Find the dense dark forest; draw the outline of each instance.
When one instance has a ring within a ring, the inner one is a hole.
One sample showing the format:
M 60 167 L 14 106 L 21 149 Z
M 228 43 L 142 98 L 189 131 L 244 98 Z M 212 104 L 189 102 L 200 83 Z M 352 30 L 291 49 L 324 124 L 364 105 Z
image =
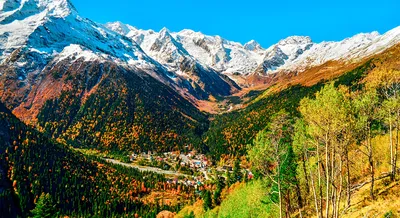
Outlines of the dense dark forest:
M 98 158 L 86 157 L 79 153 L 73 151 L 68 147 L 61 145 L 22 123 L 9 112 L 4 106 L 0 103 L 0 164 L 0 206 L 0 213 L 2 217 L 15 217 L 19 216 L 26 217 L 35 213 L 35 205 L 38 201 L 47 202 L 38 213 L 45 211 L 49 208 L 54 208 L 52 216 L 60 215 L 81 216 L 116 217 L 127 215 L 133 216 L 137 214 L 143 217 L 153 217 L 160 211 L 166 209 L 174 212 L 179 209 L 181 205 L 165 205 L 161 202 L 150 203 L 141 201 L 141 197 L 153 191 L 162 190 L 175 190 L 179 189 L 184 199 L 188 199 L 193 194 L 193 190 L 182 188 L 177 185 L 167 187 L 165 177 L 161 175 L 152 173 L 142 173 L 135 169 L 110 164 Z M 50 199 L 46 201 L 46 196 Z

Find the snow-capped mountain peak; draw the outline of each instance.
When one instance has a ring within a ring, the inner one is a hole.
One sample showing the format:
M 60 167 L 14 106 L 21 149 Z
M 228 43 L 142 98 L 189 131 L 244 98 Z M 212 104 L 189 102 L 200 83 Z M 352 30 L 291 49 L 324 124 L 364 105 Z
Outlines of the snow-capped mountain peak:
M 185 59 L 190 57 L 189 53 L 173 38 L 167 28 L 163 28 L 158 34 L 151 34 L 155 36 L 147 39 L 150 41 L 145 42 L 143 47 L 146 52 L 156 60 L 163 64 L 167 64 L 169 69 L 173 70 L 177 70 L 181 62 Z M 147 46 L 152 45 L 149 47 Z
M 288 63 L 284 66 L 280 68 L 280 70 L 291 71 L 302 71 L 310 67 L 317 66 L 331 60 L 345 61 L 355 60 L 363 58 L 383 51 L 400 42 L 400 27 L 398 27 L 382 35 L 375 31 L 370 33 L 361 33 L 337 42 L 323 42 L 314 44 L 311 48 L 306 51 L 294 61 Z
M 171 62 L 182 61 L 182 56 L 191 57 L 195 59 L 203 65 L 212 68 L 217 71 L 230 75 L 237 74 L 246 76 L 254 72 L 263 73 L 273 73 L 281 70 L 290 71 L 297 71 L 320 64 L 330 60 L 344 59 L 349 59 L 357 57 L 365 57 L 365 55 L 373 53 L 380 47 L 386 48 L 390 44 L 397 42 L 396 38 L 398 31 L 393 31 L 389 32 L 383 36 L 376 32 L 359 34 L 348 38 L 338 42 L 328 42 L 314 43 L 309 36 L 291 36 L 281 40 L 267 49 L 265 49 L 256 41 L 252 40 L 243 45 L 237 42 L 230 41 L 225 39 L 220 36 L 211 36 L 188 29 L 185 29 L 179 32 L 171 32 L 165 28 L 157 33 L 151 30 L 138 30 L 122 31 L 116 31 L 136 41 L 149 55 L 162 63 L 167 63 L 171 66 Z M 166 45 L 166 42 L 170 43 L 171 47 L 165 50 L 161 49 L 161 45 Z M 371 51 L 364 52 L 367 46 Z M 377 43 L 375 48 L 370 45 Z M 109 27 L 110 29 L 115 30 L 115 27 Z M 160 50 L 165 54 L 160 54 Z M 168 56 L 165 52 L 169 52 Z M 180 54 L 179 59 L 177 54 Z M 157 50 L 158 53 L 153 52 Z
M 260 65 L 257 70 L 257 72 L 265 72 L 269 73 L 273 72 L 282 67 L 294 61 L 302 55 L 306 51 L 310 49 L 314 44 L 309 36 L 292 36 L 285 39 L 281 40 L 276 44 L 267 49 L 263 62 Z
M 251 51 L 258 51 L 263 49 L 259 43 L 254 40 L 250 40 L 252 41 L 247 42 L 244 46 L 245 49 Z
M 14 65 L 22 67 L 24 74 L 42 69 L 51 61 L 56 61 L 58 57 L 65 59 L 67 54 L 78 58 L 91 53 L 89 60 L 96 56 L 100 60 L 110 60 L 132 66 L 144 65 L 149 68 L 156 62 L 146 55 L 136 43 L 110 30 L 87 19 L 81 18 L 69 0 L 8 0 L 2 3 L 3 10 L 9 10 L 0 14 L 0 63 L 4 63 L 11 54 L 16 55 L 21 58 L 14 60 Z M 70 51 L 77 47 L 77 52 Z
M 0 24 L 5 24 L 10 23 L 17 20 L 22 20 L 26 18 L 35 14 L 41 14 L 54 17 L 62 18 L 74 13 L 76 14 L 77 12 L 75 8 L 69 0 L 5 0 L 0 3 L 0 11 L 3 11 L 0 15 Z
M 290 36 L 278 42 L 278 45 L 282 46 L 289 45 L 309 44 L 313 43 L 312 42 L 311 38 L 308 36 Z
M 116 22 L 110 22 L 105 24 L 105 27 L 114 31 L 122 35 L 127 35 L 132 31 L 137 31 L 137 29 L 136 28 L 132 26 L 127 24 L 123 24 L 123 23 L 118 21 Z
M 165 27 L 161 29 L 159 33 L 159 34 L 163 36 L 164 35 L 170 35 L 170 33 L 169 29 L 168 29 Z
M 226 77 L 220 77 L 221 73 L 228 75 L 232 79 L 247 82 L 236 75 L 245 77 L 255 72 L 263 74 L 284 71 L 301 71 L 307 68 L 319 65 L 331 60 L 338 60 L 345 61 L 365 57 L 382 51 L 395 44 L 400 42 L 400 26 L 382 35 L 377 32 L 358 34 L 338 42 L 328 42 L 314 43 L 309 36 L 290 36 L 265 49 L 254 39 L 243 45 L 237 42 L 230 41 L 220 36 L 212 36 L 187 29 L 177 32 L 171 32 L 165 27 L 158 32 L 151 30 L 142 30 L 120 22 L 109 23 L 101 25 L 81 17 L 69 0 L 2 0 L 0 4 L 0 64 L 14 65 L 21 70 L 21 74 L 27 74 L 34 71 L 38 72 L 51 62 L 55 62 L 69 58 L 73 61 L 80 59 L 87 61 L 111 61 L 118 64 L 137 69 L 141 69 L 160 80 L 180 86 L 187 83 L 186 79 L 197 82 L 201 87 L 205 87 L 205 81 L 211 81 L 209 76 L 223 84 Z M 225 86 L 223 93 L 227 90 Z

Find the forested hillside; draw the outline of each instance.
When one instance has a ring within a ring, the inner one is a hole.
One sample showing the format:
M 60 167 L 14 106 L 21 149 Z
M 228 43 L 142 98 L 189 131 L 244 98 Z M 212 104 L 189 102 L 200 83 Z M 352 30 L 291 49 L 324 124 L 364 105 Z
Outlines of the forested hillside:
M 249 163 L 256 179 L 250 182 L 244 179 L 236 180 L 235 186 L 229 178 L 243 178 L 226 174 L 228 184 L 221 193 L 227 192 L 221 200 L 209 202 L 207 195 L 203 195 L 202 202 L 203 208 L 199 210 L 196 204 L 181 211 L 180 215 L 186 215 L 193 211 L 197 217 L 242 217 L 231 214 L 227 211 L 234 211 L 247 217 L 259 216 L 268 217 L 337 217 L 372 216 L 395 217 L 399 214 L 398 207 L 399 167 L 398 152 L 400 140 L 400 64 L 399 60 L 400 46 L 396 46 L 381 55 L 375 57 L 361 66 L 331 81 L 322 82 L 311 87 L 293 87 L 259 100 L 243 111 L 225 115 L 221 118 L 228 127 L 234 129 L 235 137 L 227 139 L 239 139 L 248 146 L 233 147 L 225 143 L 232 153 L 226 152 L 225 147 L 216 147 L 220 150 L 210 150 L 216 154 L 244 155 L 243 163 Z M 264 123 L 252 126 L 251 119 L 263 117 Z M 236 131 L 244 127 L 255 132 L 255 137 L 251 140 L 251 132 Z M 237 146 L 241 143 L 225 140 Z M 386 203 L 392 200 L 393 206 Z M 216 189 L 211 196 L 217 193 Z
M 111 165 L 100 159 L 87 157 L 71 150 L 67 147 L 45 137 L 40 133 L 22 123 L 16 118 L 0 102 L 0 213 L 2 217 L 25 217 L 36 214 L 39 218 L 43 212 L 52 212 L 51 217 L 66 215 L 74 217 L 81 216 L 120 217 L 126 215 L 133 216 L 137 214 L 144 217 L 153 217 L 163 209 L 174 210 L 178 209 L 180 205 L 163 206 L 163 202 L 150 203 L 142 201 L 142 198 L 153 191 L 177 191 L 177 186 L 165 186 L 166 180 L 162 175 L 151 173 L 141 173 L 135 169 Z M 193 194 L 193 190 L 180 188 L 180 194 L 184 199 Z
M 244 109 L 232 112 L 214 116 L 209 129 L 203 136 L 203 140 L 209 148 L 211 153 L 216 156 L 227 155 L 233 156 L 246 154 L 246 146 L 251 143 L 258 132 L 265 128 L 273 114 L 283 109 L 290 113 L 292 117 L 298 117 L 299 113 L 297 109 L 302 98 L 312 96 L 318 91 L 328 82 L 323 80 L 316 84 L 310 86 L 296 85 L 289 86 L 288 88 L 278 91 L 269 91 L 274 89 L 274 86 L 271 87 L 258 97 Z M 396 67 L 397 60 L 400 55 L 399 50 L 399 46 L 395 46 L 385 52 L 374 57 L 363 63 L 358 67 L 343 74 L 335 79 L 335 86 L 345 85 L 353 89 L 358 89 L 362 87 L 361 81 L 375 68 L 380 65 Z
M 207 115 L 201 113 L 192 105 L 168 87 L 141 72 L 133 72 L 110 63 L 98 64 L 76 63 L 65 70 L 60 63 L 46 74 L 37 92 L 41 91 L 58 93 L 53 98 L 47 97 L 42 97 L 48 100 L 42 104 L 44 106 L 37 108 L 37 117 L 39 128 L 49 136 L 76 147 L 95 148 L 97 149 L 122 153 L 145 151 L 168 151 L 181 149 L 186 146 L 199 148 L 202 144 L 200 139 L 202 134 L 208 127 Z M 56 86 L 62 87 L 61 92 Z

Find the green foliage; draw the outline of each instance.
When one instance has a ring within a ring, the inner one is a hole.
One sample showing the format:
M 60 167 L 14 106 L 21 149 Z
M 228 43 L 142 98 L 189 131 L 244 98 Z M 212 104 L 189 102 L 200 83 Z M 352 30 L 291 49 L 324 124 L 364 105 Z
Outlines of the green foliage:
M 120 217 L 126 215 L 132 216 L 136 213 L 142 216 L 154 214 L 162 210 L 177 211 L 179 207 L 142 202 L 140 197 L 153 191 L 163 191 L 167 181 L 163 175 L 147 172 L 141 172 L 136 169 L 110 164 L 99 158 L 82 156 L 79 152 L 70 151 L 68 147 L 56 143 L 45 137 L 40 133 L 24 125 L 9 112 L 0 112 L 0 143 L 0 159 L 0 172 L 13 171 L 1 180 L 5 184 L 12 184 L 12 187 L 7 187 L 7 198 L 0 196 L 0 200 L 10 198 L 14 200 L 1 201 L 6 205 L 0 205 L 0 214 L 6 214 L 10 211 L 14 211 L 22 217 L 26 217 L 35 206 L 34 202 L 44 193 L 48 193 L 53 201 L 57 203 L 60 214 L 75 217 L 86 217 L 90 215 L 95 215 L 103 217 Z M 189 195 L 195 191 L 190 188 L 184 188 L 180 191 Z M 11 205 L 15 200 L 19 205 Z M 169 187 L 175 190 L 177 186 Z M 48 202 L 47 197 L 42 202 Z
M 209 130 L 204 134 L 203 138 L 211 153 L 217 159 L 222 155 L 226 154 L 235 155 L 246 155 L 246 151 L 247 145 L 251 144 L 253 140 L 259 132 L 263 130 L 271 120 L 271 115 L 275 114 L 281 110 L 289 112 L 291 117 L 300 117 L 297 109 L 300 104 L 300 100 L 306 97 L 311 97 L 324 86 L 325 82 L 321 82 L 312 86 L 307 86 L 295 85 L 288 88 L 277 93 L 269 94 L 242 110 L 236 111 L 215 116 L 213 121 L 210 125 Z M 363 65 L 338 77 L 335 81 L 335 86 L 344 85 L 349 86 L 351 90 L 357 90 L 363 87 L 359 82 L 363 79 L 370 70 L 376 67 L 371 60 Z
M 216 183 L 216 188 L 213 195 L 213 201 L 215 206 L 216 206 L 220 205 L 221 201 L 221 195 L 222 191 L 225 187 L 225 182 L 223 177 L 221 177 L 217 176 Z
M 187 214 L 183 217 L 186 218 L 195 218 L 195 215 L 193 211 L 191 211 L 190 214 Z
M 296 158 L 292 148 L 292 142 L 291 138 L 292 134 L 291 122 L 288 118 L 289 116 L 286 112 L 282 111 L 273 116 L 271 123 L 267 126 L 266 130 L 260 132 L 252 147 L 249 151 L 249 158 L 253 165 L 256 171 L 267 178 L 267 184 L 265 184 L 271 188 L 268 194 L 272 203 L 279 205 L 280 210 L 282 210 L 283 202 L 283 196 L 286 196 L 290 194 L 297 183 L 296 172 L 297 174 L 297 167 Z M 289 204 L 288 199 L 285 204 Z
M 202 195 L 203 203 L 203 207 L 205 211 L 210 210 L 208 209 L 212 209 L 212 203 L 211 192 L 208 190 L 204 190 L 206 191 L 203 191 Z
M 48 194 L 42 193 L 37 202 L 35 208 L 31 211 L 32 215 L 33 218 L 50 218 L 57 217 L 58 215 L 57 208 L 53 201 L 52 200 L 51 196 Z
M 60 72 L 56 71 L 55 70 L 52 74 L 52 75 L 54 79 L 58 79 L 62 78 L 62 74 Z
M 239 158 L 235 158 L 237 159 L 235 160 L 232 174 L 232 178 L 235 184 L 235 182 L 240 182 L 242 180 L 243 176 L 243 174 L 241 172 L 240 164 L 240 160 Z
M 235 183 L 236 181 L 236 180 L 233 176 L 231 172 L 228 170 L 226 172 L 226 182 L 228 187 L 229 187 Z
M 69 81 L 72 85 L 72 89 L 64 92 L 56 99 L 48 100 L 38 114 L 38 124 L 48 135 L 74 146 L 82 148 L 95 148 L 104 151 L 116 152 L 124 155 L 134 152 L 146 152 L 150 150 L 159 152 L 175 150 L 183 150 L 186 145 L 203 151 L 205 149 L 201 140 L 201 135 L 206 129 L 208 125 L 207 116 L 200 112 L 192 105 L 169 88 L 165 86 L 160 86 L 159 82 L 149 77 L 141 77 L 134 73 L 127 73 L 122 69 L 103 69 L 99 67 L 90 71 L 90 75 L 77 74 L 73 80 Z M 107 74 L 102 75 L 106 70 Z
M 315 99 L 305 98 L 301 100 L 300 106 L 299 110 L 306 121 L 309 125 L 308 130 L 310 135 L 321 138 L 321 140 L 324 140 L 324 143 L 328 143 L 326 137 L 333 137 L 338 134 L 348 125 L 348 122 L 344 122 L 349 119 L 350 101 L 346 98 L 344 93 L 340 91 L 335 88 L 333 83 L 330 83 L 322 88 L 321 91 L 317 92 Z
M 392 211 L 390 211 L 386 212 L 383 216 L 383 218 L 390 218 L 394 217 L 394 215 Z
M 266 195 L 267 191 L 262 181 L 257 180 L 244 185 L 237 189 L 232 192 L 222 203 L 219 209 L 218 217 L 243 218 L 250 217 L 266 217 L 264 218 L 273 217 L 277 217 L 277 212 L 275 208 L 272 204 L 265 204 L 266 199 Z

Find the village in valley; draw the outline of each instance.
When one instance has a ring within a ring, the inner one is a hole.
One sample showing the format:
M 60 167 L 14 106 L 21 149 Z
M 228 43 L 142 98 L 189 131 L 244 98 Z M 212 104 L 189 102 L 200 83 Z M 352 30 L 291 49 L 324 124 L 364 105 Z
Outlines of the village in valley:
M 234 169 L 233 163 L 232 165 L 225 164 L 227 165 L 218 166 L 204 154 L 200 154 L 195 151 L 191 151 L 186 153 L 176 152 L 155 153 L 151 152 L 133 153 L 129 156 L 129 164 L 138 169 L 144 171 L 151 171 L 162 174 L 169 178 L 168 182 L 173 183 L 177 183 L 189 186 L 197 187 L 207 183 L 207 182 L 221 177 L 226 180 L 229 175 Z M 244 178 L 243 179 L 249 180 L 253 178 L 252 172 L 239 166 L 239 170 Z

